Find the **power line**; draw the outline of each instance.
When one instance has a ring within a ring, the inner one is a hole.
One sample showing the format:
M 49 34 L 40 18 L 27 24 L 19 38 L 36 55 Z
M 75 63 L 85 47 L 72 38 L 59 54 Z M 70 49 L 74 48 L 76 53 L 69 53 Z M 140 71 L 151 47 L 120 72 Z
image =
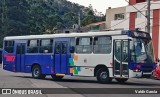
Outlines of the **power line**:
M 121 21 L 118 23 L 108 28 L 108 29 L 112 29 L 111 28 L 116 26 L 124 22 L 128 19 L 131 17 L 129 17 L 127 18 L 122 21 Z M 146 7 L 148 5 L 144 5 L 140 10 Z M 146 17 L 146 16 L 145 15 L 145 17 Z M 136 26 L 137 26 L 137 25 L 136 24 Z
M 130 17 L 127 18 L 114 25 L 108 28 L 108 29 L 112 29 L 111 28 L 116 26 L 124 22 L 130 18 Z
M 146 17 L 146 15 L 144 14 L 137 8 L 133 5 L 132 4 L 131 5 L 129 1 L 125 0 L 125 1 L 133 7 L 144 16 Z

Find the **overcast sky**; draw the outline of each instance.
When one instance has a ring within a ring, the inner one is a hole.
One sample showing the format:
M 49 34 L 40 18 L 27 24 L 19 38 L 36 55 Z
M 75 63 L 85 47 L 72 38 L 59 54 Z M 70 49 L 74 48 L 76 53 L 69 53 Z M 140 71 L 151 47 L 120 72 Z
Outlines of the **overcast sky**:
M 114 7 L 119 7 L 127 5 L 127 2 L 124 0 L 67 0 L 69 1 L 80 4 L 81 5 L 88 7 L 90 3 L 92 5 L 94 9 L 97 9 L 97 11 L 102 12 L 104 13 L 102 14 L 105 14 L 105 10 L 109 7 L 116 8 Z

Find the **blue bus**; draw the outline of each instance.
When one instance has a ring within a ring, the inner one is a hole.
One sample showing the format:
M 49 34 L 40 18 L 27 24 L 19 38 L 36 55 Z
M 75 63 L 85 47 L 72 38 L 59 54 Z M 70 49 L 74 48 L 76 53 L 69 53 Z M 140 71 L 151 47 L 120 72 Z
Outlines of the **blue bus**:
M 152 45 L 152 41 L 149 33 L 144 32 L 135 30 L 126 30 L 124 31 L 120 30 L 115 31 L 105 31 L 97 32 L 75 33 L 51 34 L 39 35 L 17 36 L 13 36 L 5 37 L 3 43 L 3 69 L 8 71 L 17 72 L 31 73 L 33 78 L 42 79 L 46 77 L 46 75 L 50 75 L 54 80 L 58 80 L 62 79 L 66 75 L 77 76 L 96 77 L 99 83 L 109 83 L 112 79 L 116 79 L 119 82 L 124 82 L 131 78 L 138 78 L 150 76 L 155 67 L 153 51 Z

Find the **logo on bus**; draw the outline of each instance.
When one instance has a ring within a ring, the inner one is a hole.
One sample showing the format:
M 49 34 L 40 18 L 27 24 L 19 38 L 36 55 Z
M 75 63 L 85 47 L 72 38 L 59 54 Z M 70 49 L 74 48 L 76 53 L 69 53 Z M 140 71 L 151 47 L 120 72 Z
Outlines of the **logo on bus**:
M 6 62 L 14 62 L 15 60 L 15 56 L 8 55 L 4 55 L 5 59 L 6 57 Z

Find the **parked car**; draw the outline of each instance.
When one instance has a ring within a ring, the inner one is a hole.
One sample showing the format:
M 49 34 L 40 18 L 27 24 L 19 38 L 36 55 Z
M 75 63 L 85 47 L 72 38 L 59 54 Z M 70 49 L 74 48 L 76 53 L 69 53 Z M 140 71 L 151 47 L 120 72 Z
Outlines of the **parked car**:
M 157 60 L 157 65 L 155 69 L 152 74 L 152 77 L 155 79 L 160 79 L 160 60 Z

